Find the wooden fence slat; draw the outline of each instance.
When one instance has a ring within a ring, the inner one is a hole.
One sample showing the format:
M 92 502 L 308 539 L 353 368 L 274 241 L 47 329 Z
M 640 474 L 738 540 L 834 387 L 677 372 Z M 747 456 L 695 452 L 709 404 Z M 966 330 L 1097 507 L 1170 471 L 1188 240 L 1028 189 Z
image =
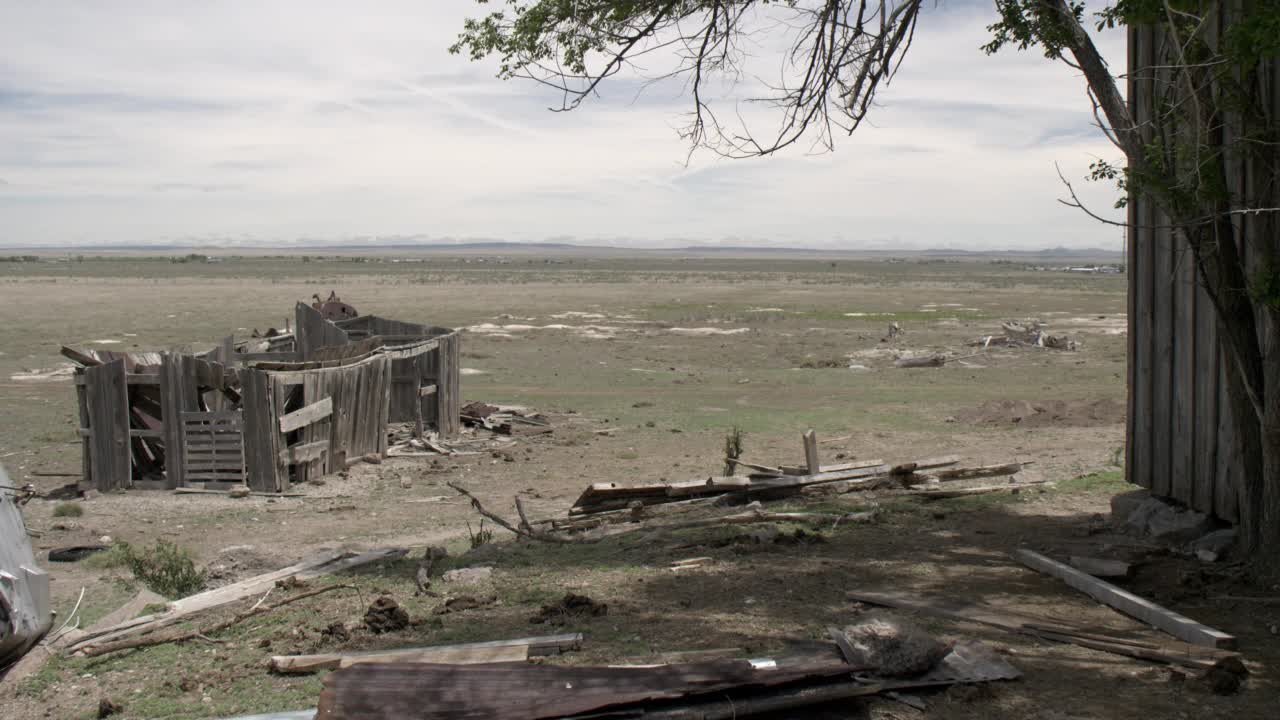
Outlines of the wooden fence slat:
M 130 485 L 132 462 L 129 442 L 128 397 L 125 376 L 125 362 L 120 359 L 85 369 L 85 386 L 90 434 L 89 438 L 91 473 L 95 487 L 103 492 L 124 488 Z

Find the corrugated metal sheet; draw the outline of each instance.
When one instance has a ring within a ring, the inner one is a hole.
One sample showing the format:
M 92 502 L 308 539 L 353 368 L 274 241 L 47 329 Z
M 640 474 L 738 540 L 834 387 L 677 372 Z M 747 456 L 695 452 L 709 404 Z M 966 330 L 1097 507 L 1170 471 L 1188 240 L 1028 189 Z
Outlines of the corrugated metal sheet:
M 1147 199 L 1133 195 L 1129 205 L 1129 379 L 1127 463 L 1127 479 L 1156 493 L 1234 522 L 1238 518 L 1237 491 L 1242 470 L 1232 422 L 1216 316 L 1209 297 L 1197 281 L 1195 263 L 1188 244 L 1167 228 L 1168 221 Z M 1139 27 L 1129 29 L 1128 96 L 1140 127 L 1153 116 L 1159 88 L 1166 88 L 1173 49 L 1157 28 Z M 1265 174 L 1259 164 L 1228 154 L 1228 171 L 1233 193 L 1255 205 L 1274 207 L 1280 202 L 1277 177 Z M 1238 218 L 1238 242 L 1250 268 L 1256 268 L 1262 248 L 1275 253 L 1278 239 L 1275 212 Z M 1277 60 L 1259 79 L 1273 117 L 1280 118 L 1280 64 Z M 1211 33 L 1220 31 L 1248 2 L 1227 2 Z
M 7 488 L 13 484 L 0 466 L 0 668 L 21 656 L 49 630 L 52 620 L 48 575 L 36 564 L 21 512 L 14 500 L 14 492 Z

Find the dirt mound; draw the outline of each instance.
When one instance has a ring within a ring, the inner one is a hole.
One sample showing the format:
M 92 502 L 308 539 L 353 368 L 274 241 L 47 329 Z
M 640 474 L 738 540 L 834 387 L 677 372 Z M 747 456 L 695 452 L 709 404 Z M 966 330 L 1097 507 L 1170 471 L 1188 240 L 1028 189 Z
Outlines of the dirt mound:
M 1123 423 L 1125 419 L 1125 403 L 1112 399 L 1097 400 L 1055 400 L 1047 401 L 1003 400 L 989 401 L 977 407 L 960 412 L 956 416 L 958 421 L 971 424 L 994 425 L 1016 425 L 1022 427 L 1090 427 Z

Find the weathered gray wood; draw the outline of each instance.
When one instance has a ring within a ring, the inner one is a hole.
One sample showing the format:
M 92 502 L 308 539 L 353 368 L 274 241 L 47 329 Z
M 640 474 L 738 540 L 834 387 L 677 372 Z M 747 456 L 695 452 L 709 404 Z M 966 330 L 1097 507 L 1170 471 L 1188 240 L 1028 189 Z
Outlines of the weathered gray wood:
M 240 411 L 223 410 L 207 412 L 181 412 L 184 486 L 187 481 L 208 479 L 212 475 L 221 480 L 240 483 L 246 479 L 242 415 Z
M 311 360 L 317 351 L 326 348 L 348 345 L 350 341 L 346 333 L 333 323 L 325 319 L 319 311 L 304 303 L 298 302 L 295 307 L 295 335 L 298 354 L 301 360 L 306 361 Z
M 281 458 L 288 464 L 306 463 L 317 459 L 328 452 L 329 440 L 320 440 L 287 448 L 280 453 Z
M 545 656 L 578 649 L 583 639 L 580 633 L 438 646 L 410 648 L 396 650 L 355 653 L 334 653 L 310 655 L 273 656 L 269 665 L 274 672 L 287 674 L 310 673 L 325 669 L 337 669 L 343 661 L 359 660 L 367 658 L 383 658 L 389 654 L 419 655 L 425 657 L 438 652 L 439 662 L 455 663 L 460 658 L 467 659 L 461 653 L 518 648 L 524 648 L 526 656 Z M 381 661 L 400 661 L 399 658 Z M 492 662 L 496 660 L 489 659 L 483 661 Z
M 262 492 L 280 492 L 277 469 L 277 456 L 280 444 L 278 426 L 270 376 L 267 372 L 243 368 L 239 373 L 241 388 L 244 429 L 244 447 L 247 475 L 247 483 L 251 489 Z
M 1160 629 L 1178 638 L 1193 644 L 1216 648 L 1233 649 L 1236 645 L 1235 637 L 1199 623 L 1100 579 L 1028 549 L 1017 549 L 1014 554 L 1019 561 L 1031 568 L 1062 580 L 1072 587 L 1115 609 Z
M 92 447 L 88 434 L 81 434 L 82 474 L 78 486 L 81 490 L 85 490 L 94 488 L 92 469 Z M 87 402 L 87 396 L 85 388 L 81 382 L 76 388 L 79 428 L 88 428 L 90 421 Z M 76 380 L 83 380 L 84 369 L 77 369 Z
M 332 399 L 327 397 L 279 418 L 279 432 L 286 433 L 294 431 L 325 418 L 329 417 L 333 409 Z
M 96 488 L 103 492 L 126 488 L 130 485 L 132 463 L 129 440 L 128 399 L 124 360 L 116 360 L 84 369 L 90 435 L 89 440 L 92 478 Z
M 819 460 L 816 435 L 814 430 L 808 429 L 802 436 L 803 445 L 807 470 L 809 475 L 815 475 L 822 472 Z

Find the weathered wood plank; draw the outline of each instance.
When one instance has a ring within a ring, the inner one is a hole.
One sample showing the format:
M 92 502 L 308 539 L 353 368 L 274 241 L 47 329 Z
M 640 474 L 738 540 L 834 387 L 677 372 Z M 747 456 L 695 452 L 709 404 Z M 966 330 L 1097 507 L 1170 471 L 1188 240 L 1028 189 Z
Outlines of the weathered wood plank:
M 332 398 L 327 397 L 305 407 L 280 417 L 278 423 L 280 432 L 285 433 L 291 432 L 330 416 L 333 410 Z
M 328 452 L 329 443 L 327 439 L 290 447 L 281 451 L 280 457 L 287 464 L 294 464 L 310 462 L 317 459 Z
M 96 488 L 103 492 L 129 487 L 131 479 L 132 462 L 129 441 L 128 395 L 124 360 L 116 360 L 87 368 L 84 372 L 89 425 L 92 434 L 89 439 L 92 477 Z
M 1062 580 L 1072 587 L 1113 608 L 1162 630 L 1178 638 L 1193 644 L 1216 648 L 1233 649 L 1236 645 L 1235 637 L 1204 625 L 1118 587 L 1033 551 L 1019 548 L 1014 554 L 1019 561 L 1031 568 Z
M 802 439 L 806 465 L 809 475 L 815 475 L 822 472 L 819 459 L 815 430 L 809 429 L 802 435 Z

